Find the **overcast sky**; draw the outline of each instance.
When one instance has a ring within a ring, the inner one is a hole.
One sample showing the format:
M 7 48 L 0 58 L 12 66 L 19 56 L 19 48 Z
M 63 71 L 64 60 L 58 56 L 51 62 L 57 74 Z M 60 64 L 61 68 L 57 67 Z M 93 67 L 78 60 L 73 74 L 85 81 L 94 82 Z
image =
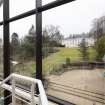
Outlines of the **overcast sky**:
M 43 27 L 46 27 L 44 26 L 53 24 L 51 25 L 59 26 L 61 31 L 63 35 L 68 36 L 70 34 L 76 34 L 84 32 L 89 32 L 89 31 L 91 28 L 93 19 L 98 18 L 104 15 L 105 15 L 105 0 L 77 0 L 75 1 L 67 4 L 45 12 L 43 12 Z M 14 16 L 22 13 L 35 8 L 35 0 L 10 0 L 10 17 L 12 17 Z M 27 34 L 29 29 L 33 23 L 35 26 L 35 16 L 32 16 L 27 18 L 19 20 L 10 24 L 10 34 L 14 33 L 12 32 L 17 32 L 19 35 L 21 37 Z M 0 11 L 0 22 L 3 18 L 3 10 L 1 6 Z M 43 0 L 43 5 L 49 2 L 54 1 L 52 0 Z M 0 25 L 0 38 L 2 35 L 2 28 Z

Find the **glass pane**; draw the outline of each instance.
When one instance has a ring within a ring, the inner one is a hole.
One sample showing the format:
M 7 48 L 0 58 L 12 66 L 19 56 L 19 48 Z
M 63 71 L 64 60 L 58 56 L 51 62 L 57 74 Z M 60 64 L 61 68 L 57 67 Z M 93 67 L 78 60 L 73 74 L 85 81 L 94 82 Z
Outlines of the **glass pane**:
M 50 95 L 69 102 L 79 105 L 93 105 L 104 104 L 105 92 L 105 88 L 104 90 L 105 84 L 105 65 L 104 61 L 105 57 L 105 34 L 105 15 L 101 15 L 105 12 L 104 10 L 105 8 L 103 4 L 105 1 L 103 0 L 99 2 L 96 0 L 92 1 L 92 2 L 88 0 L 78 0 L 74 2 L 51 10 L 50 10 L 43 13 L 43 71 L 44 85 L 47 93 Z M 95 11 L 99 11 L 98 13 Z
M 12 72 L 13 72 L 23 75 L 32 76 L 30 77 L 34 76 L 35 78 L 35 16 L 30 16 L 32 17 L 28 17 L 21 20 L 16 21 L 12 23 L 10 23 L 10 28 L 11 40 L 10 44 L 11 42 L 11 61 L 12 59 L 11 66 Z
M 1 5 L 0 8 L 0 21 L 3 21 L 3 5 Z
M 0 26 L 0 78 L 4 77 L 3 76 L 3 28 L 4 27 Z
M 50 3 L 56 0 L 42 0 L 43 5 Z
M 23 13 L 31 10 L 35 8 L 35 0 L 10 0 L 10 17 L 14 17 L 15 16 Z

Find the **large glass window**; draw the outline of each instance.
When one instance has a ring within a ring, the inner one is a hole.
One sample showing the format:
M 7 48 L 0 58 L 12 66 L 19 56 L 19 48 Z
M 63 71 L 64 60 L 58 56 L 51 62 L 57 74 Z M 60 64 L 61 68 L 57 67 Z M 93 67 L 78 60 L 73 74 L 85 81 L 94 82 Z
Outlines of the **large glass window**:
M 0 21 L 3 21 L 3 5 L 1 3 L 0 10 Z
M 3 28 L 4 27 L 0 26 L 0 78 L 4 77 L 3 76 Z
M 70 102 L 81 105 L 91 105 L 104 104 L 104 100 L 105 96 L 104 97 L 105 88 L 104 90 L 105 79 L 105 75 L 104 64 L 103 59 L 105 55 L 104 42 L 105 38 L 104 33 L 105 28 L 104 26 L 105 20 L 105 16 L 101 14 L 105 12 L 103 8 L 104 8 L 102 2 L 104 2 L 105 1 L 98 2 L 94 0 L 94 4 L 89 1 L 78 0 L 74 2 L 48 11 L 47 11 L 43 13 L 43 77 L 45 80 L 45 84 L 46 92 L 50 95 Z M 96 13 L 95 10 L 100 11 L 100 13 Z M 100 10 L 97 10 L 99 6 Z
M 50 3 L 56 0 L 42 0 L 43 5 Z
M 66 5 L 51 9 L 42 13 L 43 17 L 42 27 L 43 25 L 42 34 L 42 52 L 43 68 L 42 66 L 43 72 L 43 80 L 44 88 L 46 89 L 46 93 L 51 96 L 79 105 L 104 105 L 105 103 L 105 45 L 105 8 L 104 3 L 105 5 L 105 0 L 77 0 L 77 1 L 70 3 Z M 35 15 L 10 23 L 10 52 L 11 58 L 10 56 L 11 66 L 11 72 L 17 73 L 23 75 L 35 77 L 36 70 L 35 72 L 36 64 L 35 60 L 36 54 L 36 32 L 35 19 Z M 10 0 L 10 17 L 13 17 L 22 13 L 26 12 L 35 8 L 35 0 Z M 0 26 L 0 76 L 3 72 L 3 28 L 4 27 Z M 4 20 L 2 16 L 3 12 L 2 5 L 0 11 L 0 21 Z M 43 5 L 51 2 L 55 0 L 42 0 Z
M 14 17 L 15 16 L 23 13 L 29 11 L 33 9 L 35 9 L 35 0 L 10 0 L 10 17 Z
M 34 40 L 36 40 L 35 29 L 35 16 L 31 16 L 17 21 L 15 22 L 10 23 L 10 35 L 11 35 L 10 39 L 11 57 L 11 68 L 12 72 L 17 73 L 23 75 L 31 76 L 35 77 L 35 55 L 36 57 L 35 53 L 36 49 L 35 45 L 36 41 Z

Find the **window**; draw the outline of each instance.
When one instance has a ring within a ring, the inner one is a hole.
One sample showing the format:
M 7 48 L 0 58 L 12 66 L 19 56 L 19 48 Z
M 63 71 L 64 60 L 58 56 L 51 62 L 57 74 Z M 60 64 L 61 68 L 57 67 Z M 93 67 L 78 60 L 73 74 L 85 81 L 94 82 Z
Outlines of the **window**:
M 99 17 L 101 15 L 96 13 L 97 6 L 102 7 L 100 10 L 102 14 L 103 7 L 104 1 L 99 6 L 99 2 L 91 1 L 86 2 L 78 0 L 70 4 L 65 5 L 61 6 L 62 5 L 73 1 L 75 0 L 70 0 L 42 1 L 42 7 L 40 1 L 42 0 L 37 0 L 37 4 L 38 8 L 35 8 L 35 1 L 23 0 L 22 2 L 18 0 L 15 1 L 13 0 L 10 1 L 10 18 L 8 18 L 9 14 L 8 0 L 4 0 L 4 22 L 2 21 L 3 19 L 1 18 L 0 26 L 0 30 L 1 38 L 4 42 L 4 52 L 1 49 L 0 57 L 4 53 L 4 71 L 1 69 L 4 73 L 4 76 L 7 77 L 10 73 L 10 71 L 20 73 L 20 74 L 35 77 L 42 80 L 47 93 L 50 100 L 59 104 L 66 103 L 71 103 L 83 105 L 88 105 L 93 104 L 91 105 L 100 104 L 105 104 L 104 100 L 104 92 L 105 74 L 104 65 L 105 67 L 104 57 L 105 49 L 103 49 L 105 45 L 104 36 L 104 26 L 105 16 Z M 90 27 L 91 21 L 94 19 L 93 26 Z M 22 4 L 20 7 L 19 3 L 26 5 L 26 9 Z M 0 67 L 3 68 L 2 63 L 0 63 Z M 58 6 L 62 7 L 54 8 Z M 1 8 L 1 14 L 2 12 L 2 6 Z M 16 3 L 14 6 L 14 2 Z M 2 36 L 4 36 L 3 40 Z M 1 61 L 3 60 L 0 58 Z M 3 34 L 4 29 L 4 35 Z M 43 20 L 42 18 L 43 15 Z M 35 21 L 36 18 L 36 23 Z M 11 70 L 10 68 L 11 65 Z

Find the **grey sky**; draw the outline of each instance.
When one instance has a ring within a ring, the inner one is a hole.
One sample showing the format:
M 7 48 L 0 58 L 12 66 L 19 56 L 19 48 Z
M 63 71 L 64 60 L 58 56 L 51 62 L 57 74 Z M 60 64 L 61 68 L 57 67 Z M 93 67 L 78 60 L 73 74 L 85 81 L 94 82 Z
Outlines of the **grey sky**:
M 65 36 L 68 36 L 70 34 L 80 33 L 84 32 L 88 32 L 90 29 L 92 24 L 92 20 L 95 18 L 102 17 L 100 16 L 105 15 L 105 0 L 77 0 L 73 2 L 51 10 L 47 11 L 43 13 L 43 27 L 47 26 L 45 25 L 51 25 L 49 24 L 60 26 L 60 29 Z M 14 16 L 32 9 L 35 7 L 35 0 L 10 0 L 10 17 Z M 21 37 L 27 34 L 28 31 L 32 24 L 35 24 L 35 16 L 32 16 L 27 18 L 11 23 L 10 26 L 10 34 L 14 33 L 12 32 L 17 32 L 20 36 Z M 43 4 L 45 4 L 52 1 L 54 0 L 43 0 Z M 2 19 L 2 6 L 0 9 L 0 22 Z M 2 35 L 2 29 L 0 26 L 0 35 Z

